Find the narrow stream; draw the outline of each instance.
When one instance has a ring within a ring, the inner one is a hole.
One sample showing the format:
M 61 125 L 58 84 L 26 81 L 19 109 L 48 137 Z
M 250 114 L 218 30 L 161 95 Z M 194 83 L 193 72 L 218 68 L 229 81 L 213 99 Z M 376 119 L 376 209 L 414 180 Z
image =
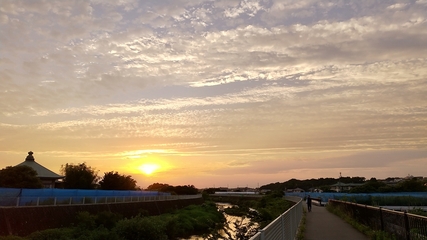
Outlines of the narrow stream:
M 223 213 L 226 219 L 226 222 L 224 228 L 215 233 L 210 234 L 206 237 L 197 236 L 193 236 L 187 239 L 188 240 L 231 240 L 244 240 L 248 239 L 256 233 L 258 229 L 259 224 L 250 220 L 252 219 L 245 216 L 241 217 L 237 216 L 233 216 Z M 216 203 L 218 210 L 221 211 L 227 208 L 233 207 L 234 205 L 227 203 Z

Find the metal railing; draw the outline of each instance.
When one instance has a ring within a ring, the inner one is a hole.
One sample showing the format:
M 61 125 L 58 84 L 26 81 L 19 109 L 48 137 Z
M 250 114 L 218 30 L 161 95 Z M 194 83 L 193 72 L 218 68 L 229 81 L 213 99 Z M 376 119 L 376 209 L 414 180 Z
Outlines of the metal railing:
M 197 195 L 168 195 L 134 196 L 87 196 L 83 197 L 79 196 L 47 197 L 0 197 L 1 207 L 17 207 L 40 206 L 56 206 L 61 205 L 96 204 L 121 203 L 136 202 L 159 201 L 167 200 L 188 199 L 193 199 L 200 198 L 203 196 L 199 194 Z
M 303 216 L 303 202 L 301 198 L 297 197 L 292 199 L 286 198 L 292 201 L 297 201 L 297 203 L 286 211 L 264 228 L 251 238 L 249 240 L 292 240 L 296 238 L 298 228 Z
M 385 209 L 380 207 L 376 207 L 354 203 L 335 200 L 329 200 L 330 205 L 339 209 L 360 223 L 370 227 L 374 230 L 381 230 L 390 233 L 398 240 L 427 240 L 427 217 L 403 212 Z

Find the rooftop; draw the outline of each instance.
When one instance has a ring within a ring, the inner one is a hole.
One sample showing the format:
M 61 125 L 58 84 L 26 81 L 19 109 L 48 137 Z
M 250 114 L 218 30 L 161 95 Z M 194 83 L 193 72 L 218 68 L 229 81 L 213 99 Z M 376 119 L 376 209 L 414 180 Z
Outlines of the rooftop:
M 25 161 L 15 166 L 28 166 L 35 170 L 37 173 L 37 177 L 41 178 L 58 179 L 64 178 L 64 176 L 59 175 L 52 171 L 39 164 L 36 162 L 32 151 L 31 151 L 27 153 L 29 154 L 28 155 L 25 160 Z

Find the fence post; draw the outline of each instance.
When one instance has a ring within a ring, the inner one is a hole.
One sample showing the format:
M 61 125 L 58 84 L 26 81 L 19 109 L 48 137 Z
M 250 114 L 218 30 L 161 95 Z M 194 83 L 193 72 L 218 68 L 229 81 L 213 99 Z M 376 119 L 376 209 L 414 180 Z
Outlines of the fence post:
M 20 198 L 21 197 L 17 197 L 16 206 L 18 207 L 19 206 Z
M 265 238 L 265 234 L 263 229 L 261 229 L 260 232 L 261 233 L 260 236 L 260 240 L 267 240 Z
M 404 213 L 405 228 L 406 236 L 406 240 L 410 240 L 410 233 L 409 222 L 408 217 L 406 211 Z
M 381 231 L 384 231 L 384 227 L 383 216 L 382 207 L 379 207 L 380 217 Z
M 282 239 L 285 239 L 285 221 L 283 213 L 281 216 L 281 226 L 282 232 L 281 230 L 282 234 Z
M 56 206 L 57 198 L 55 196 L 53 205 Z

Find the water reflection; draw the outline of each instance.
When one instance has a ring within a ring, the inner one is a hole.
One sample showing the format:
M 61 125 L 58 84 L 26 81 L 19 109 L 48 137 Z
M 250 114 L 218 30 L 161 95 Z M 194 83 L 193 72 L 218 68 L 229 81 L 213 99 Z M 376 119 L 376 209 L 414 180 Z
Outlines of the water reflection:
M 221 229 L 214 233 L 212 233 L 206 236 L 193 236 L 187 239 L 190 240 L 244 240 L 248 239 L 256 233 L 259 227 L 259 224 L 250 220 L 252 219 L 247 216 L 235 216 L 229 215 L 222 211 L 225 210 L 223 209 L 234 207 L 234 205 L 227 203 L 216 203 L 218 210 L 223 212 L 224 215 L 226 219 L 226 222 L 223 229 Z M 250 209 L 254 211 L 256 210 Z

